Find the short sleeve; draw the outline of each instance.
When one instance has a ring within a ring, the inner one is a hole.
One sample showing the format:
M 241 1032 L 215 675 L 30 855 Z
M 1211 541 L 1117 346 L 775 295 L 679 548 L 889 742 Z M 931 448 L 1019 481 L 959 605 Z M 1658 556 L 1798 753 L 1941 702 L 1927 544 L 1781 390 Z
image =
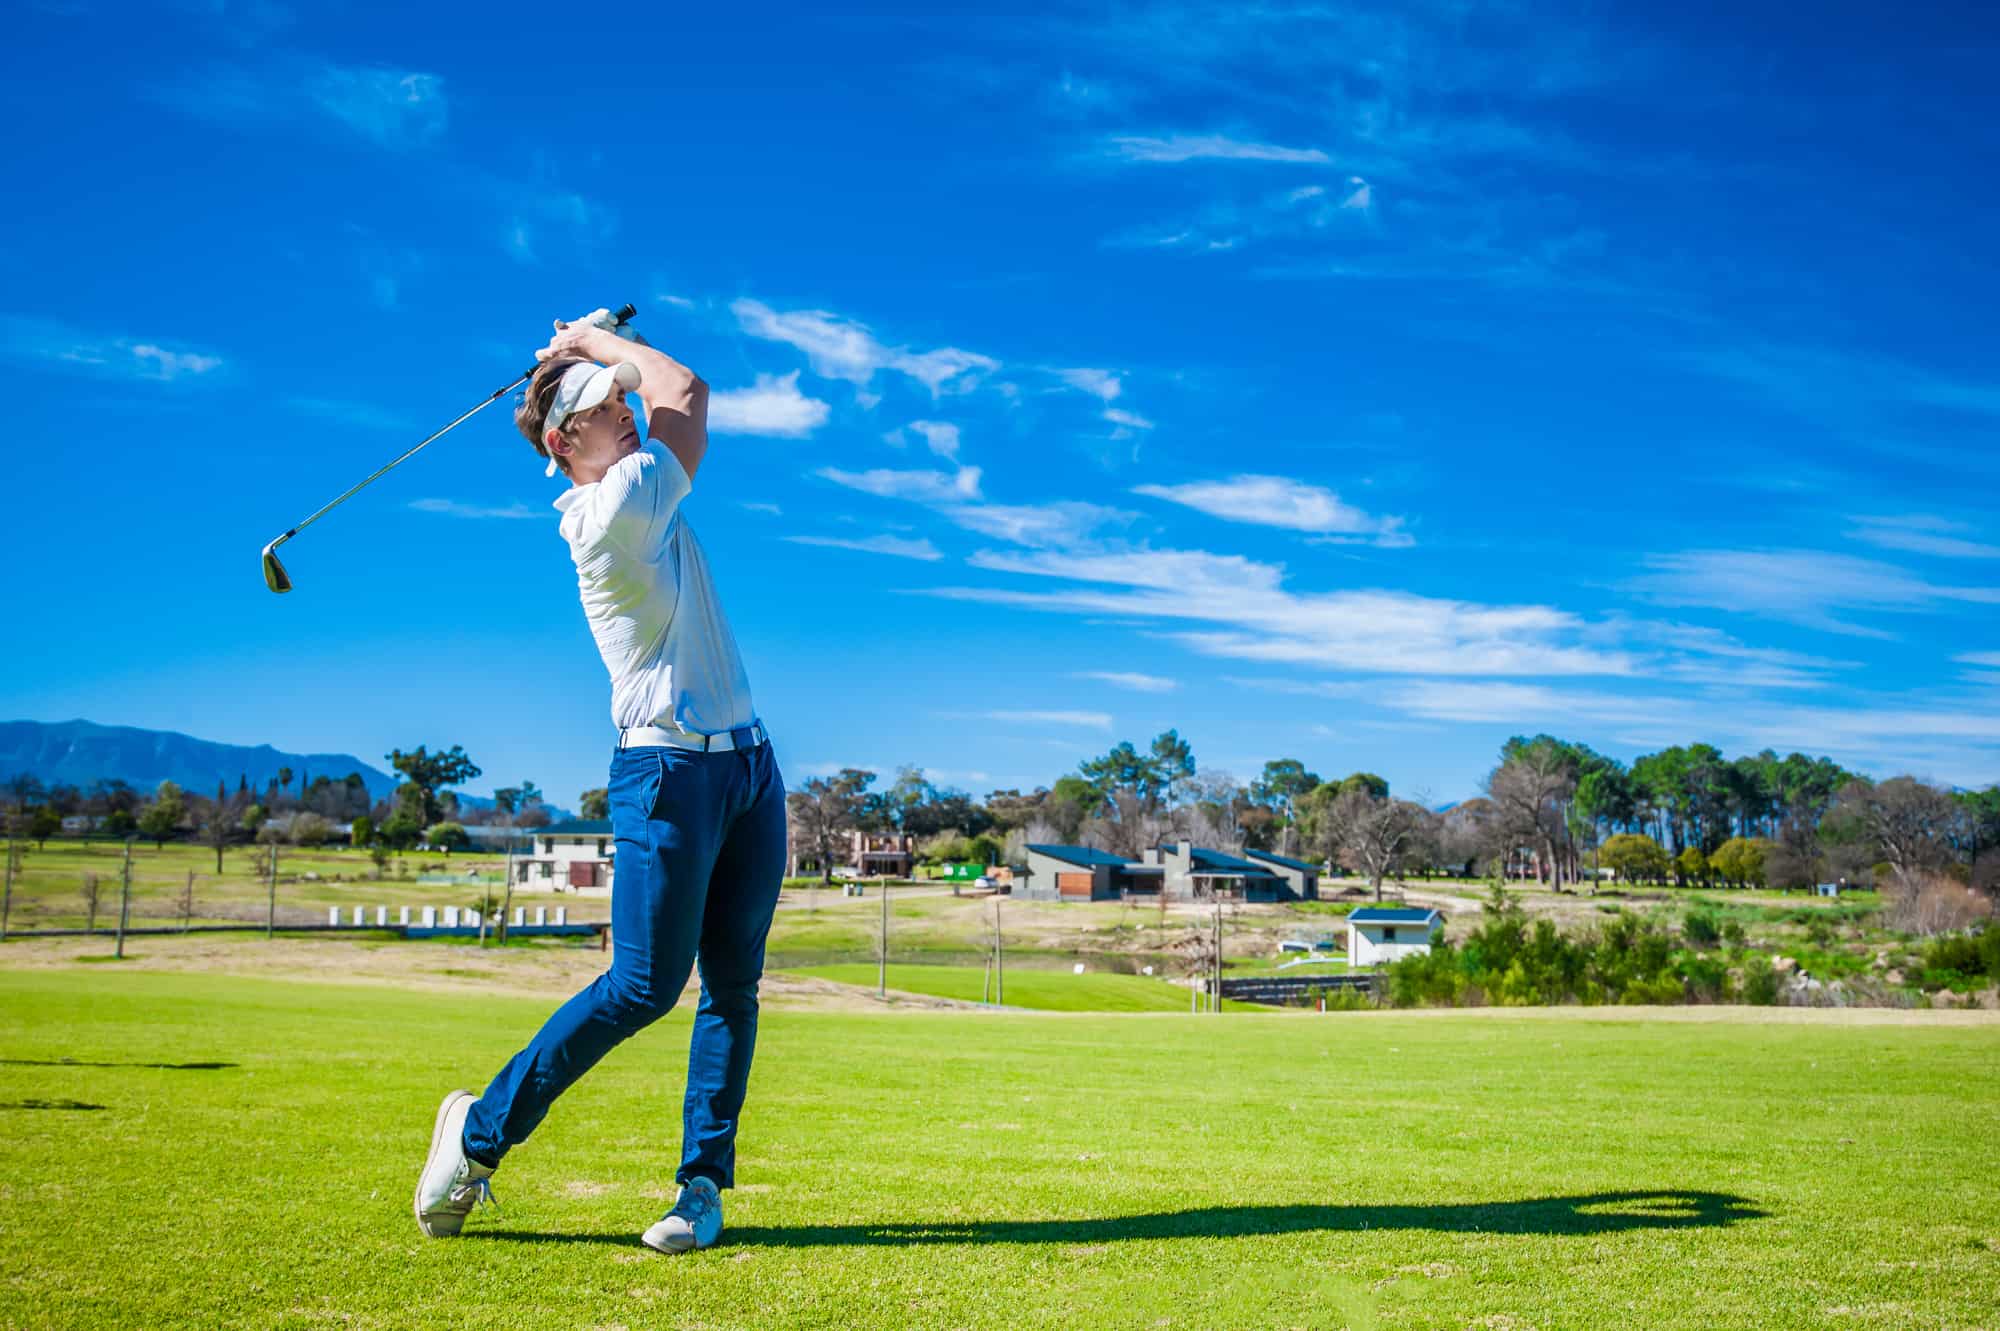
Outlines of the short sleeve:
M 650 443 L 616 463 L 599 484 L 593 504 L 607 537 L 630 554 L 651 558 L 660 551 L 675 512 L 691 491 L 691 481 L 677 457 L 657 443 Z

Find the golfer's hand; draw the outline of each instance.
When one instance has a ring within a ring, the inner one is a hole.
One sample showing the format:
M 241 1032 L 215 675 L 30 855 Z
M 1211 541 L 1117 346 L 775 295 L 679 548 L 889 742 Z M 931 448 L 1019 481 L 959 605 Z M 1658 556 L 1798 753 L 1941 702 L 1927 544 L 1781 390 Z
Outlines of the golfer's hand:
M 566 356 L 582 356 L 604 364 L 620 359 L 615 349 L 621 340 L 612 332 L 585 322 L 568 322 L 556 320 L 554 333 L 546 347 L 536 351 L 537 361 Z

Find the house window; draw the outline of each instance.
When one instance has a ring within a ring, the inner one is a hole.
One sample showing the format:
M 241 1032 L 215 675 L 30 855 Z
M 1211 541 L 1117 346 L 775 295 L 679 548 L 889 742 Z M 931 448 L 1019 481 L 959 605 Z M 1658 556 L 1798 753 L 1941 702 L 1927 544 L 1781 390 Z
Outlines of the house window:
M 552 864 L 547 861 L 542 861 L 539 865 L 540 876 L 545 879 L 552 877 Z
M 599 837 L 597 841 L 597 857 L 602 858 L 607 857 L 607 839 Z
M 1382 940 L 1384 944 L 1393 944 L 1396 940 L 1396 930 L 1392 927 L 1383 928 L 1382 935 Z

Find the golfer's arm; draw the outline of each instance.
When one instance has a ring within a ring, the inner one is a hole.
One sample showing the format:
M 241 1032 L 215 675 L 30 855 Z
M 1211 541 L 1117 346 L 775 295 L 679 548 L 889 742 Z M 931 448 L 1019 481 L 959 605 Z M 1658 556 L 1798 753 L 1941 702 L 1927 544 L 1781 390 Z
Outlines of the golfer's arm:
M 642 378 L 637 390 L 644 408 L 649 438 L 664 444 L 675 456 L 692 479 L 707 450 L 708 385 L 686 366 L 637 337 L 620 343 L 620 355 L 638 367 Z

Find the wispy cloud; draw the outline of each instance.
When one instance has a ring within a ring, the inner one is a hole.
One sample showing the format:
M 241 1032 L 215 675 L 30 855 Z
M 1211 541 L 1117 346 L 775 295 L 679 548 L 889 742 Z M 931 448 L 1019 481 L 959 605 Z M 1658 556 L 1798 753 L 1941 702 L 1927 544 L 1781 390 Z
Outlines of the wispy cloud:
M 958 457 L 961 439 L 959 427 L 955 424 L 924 420 L 912 421 L 908 428 L 920 436 L 934 455 L 955 462 Z
M 10 361 L 34 363 L 95 377 L 160 382 L 201 379 L 225 370 L 225 359 L 209 352 L 165 345 L 160 342 L 86 331 L 53 321 L 26 316 L 0 315 L 0 357 Z
M 1627 583 L 1628 590 L 1664 605 L 1705 607 L 1753 615 L 1845 635 L 1882 638 L 1894 636 L 1882 629 L 1843 617 L 1850 612 L 1907 613 L 1938 609 L 1942 603 L 2000 604 L 2000 588 L 1949 586 L 1931 583 L 1897 566 L 1866 558 L 1802 550 L 1699 550 L 1647 558 L 1648 573 Z
M 1197 550 L 980 551 L 968 561 L 976 568 L 1084 585 L 1046 592 L 984 587 L 927 588 L 923 594 L 959 600 L 1092 615 L 1118 615 L 1144 622 L 1216 625 L 1167 631 L 1164 636 L 1207 656 L 1322 668 L 1328 671 L 1489 676 L 1629 675 L 1638 667 L 1634 655 L 1620 648 L 1586 643 L 1583 620 L 1547 605 L 1489 606 L 1385 590 L 1296 593 L 1285 588 L 1282 568 L 1237 556 Z
M 1975 541 L 1958 534 L 1971 530 L 1967 525 L 1932 515 L 1906 515 L 1897 517 L 1857 517 L 1848 533 L 1850 537 L 1881 548 L 1951 558 L 2000 558 L 2000 546 Z
M 1107 731 L 1112 728 L 1113 718 L 1109 713 L 1094 711 L 1070 710 L 999 710 L 939 713 L 945 719 L 984 720 L 1016 724 L 1048 724 L 1072 726 Z
M 798 371 L 779 376 L 760 374 L 751 388 L 712 393 L 709 405 L 709 426 L 718 433 L 783 438 L 805 438 L 827 421 L 831 410 L 827 403 L 806 396 L 798 387 Z
M 148 91 L 153 99 L 193 117 L 254 129 L 281 131 L 309 122 L 336 126 L 387 149 L 399 150 L 429 146 L 443 137 L 448 120 L 448 99 L 440 76 L 422 71 L 367 65 L 346 65 L 278 51 L 255 68 L 227 63 L 188 68 Z
M 549 517 L 553 511 L 545 508 L 536 509 L 519 502 L 505 506 L 486 506 L 466 503 L 446 498 L 420 498 L 410 502 L 409 507 L 418 511 L 460 518 L 477 519 L 524 519 Z
M 943 509 L 944 516 L 959 526 L 996 539 L 1034 548 L 1067 548 L 1091 542 L 1103 526 L 1131 522 L 1138 514 L 1080 501 L 1053 501 L 1039 505 L 1008 505 L 954 506 Z
M 1094 368 L 1068 368 L 1055 370 L 1056 375 L 1071 388 L 1098 398 L 1107 406 L 1121 395 L 1123 385 L 1122 375 L 1113 371 Z
M 1168 693 L 1180 688 L 1178 682 L 1173 679 L 1136 672 L 1098 671 L 1072 672 L 1075 678 L 1095 680 L 1129 690 L 1148 693 Z
M 961 503 L 979 498 L 980 467 L 961 467 L 955 473 L 915 470 L 873 469 L 855 472 L 834 468 L 821 468 L 814 474 L 842 486 L 878 496 L 939 505 Z
M 1340 500 L 1336 493 L 1319 486 L 1283 477 L 1245 474 L 1223 480 L 1172 485 L 1148 484 L 1134 487 L 1134 493 L 1170 501 L 1225 520 L 1313 533 L 1336 540 L 1394 548 L 1412 546 L 1413 540 L 1403 529 L 1403 518 L 1394 516 L 1375 517 Z
M 358 67 L 327 64 L 307 84 L 310 96 L 321 110 L 381 147 L 398 148 L 427 145 L 442 136 L 447 122 L 447 103 L 441 78 L 434 74 L 383 67 Z
M 782 516 L 783 512 L 782 508 L 777 504 L 763 501 L 744 501 L 738 506 L 747 511 L 756 512 L 774 516 Z
M 814 374 L 866 386 L 881 371 L 897 372 L 922 384 L 934 395 L 964 391 L 975 385 L 984 375 L 1000 368 L 998 360 L 952 346 L 923 351 L 882 344 L 867 326 L 826 311 L 812 310 L 781 312 L 753 299 L 734 300 L 730 308 L 743 332 L 750 336 L 791 345 L 804 353 Z
M 793 535 L 781 538 L 789 542 L 804 545 L 835 548 L 933 562 L 943 558 L 942 553 L 927 539 L 909 539 L 886 535 L 863 538 L 842 538 L 818 536 Z
M 1956 663 L 1973 666 L 2000 669 L 2000 652 L 1984 652 L 1980 653 L 1969 653 L 1957 655 L 1952 658 Z
M 1199 160 L 1218 160 L 1302 164 L 1325 164 L 1332 161 L 1325 151 L 1315 148 L 1299 148 L 1233 138 L 1218 134 L 1173 134 L 1162 136 L 1119 135 L 1107 138 L 1104 150 L 1106 155 L 1126 161 L 1154 163 L 1180 163 Z

